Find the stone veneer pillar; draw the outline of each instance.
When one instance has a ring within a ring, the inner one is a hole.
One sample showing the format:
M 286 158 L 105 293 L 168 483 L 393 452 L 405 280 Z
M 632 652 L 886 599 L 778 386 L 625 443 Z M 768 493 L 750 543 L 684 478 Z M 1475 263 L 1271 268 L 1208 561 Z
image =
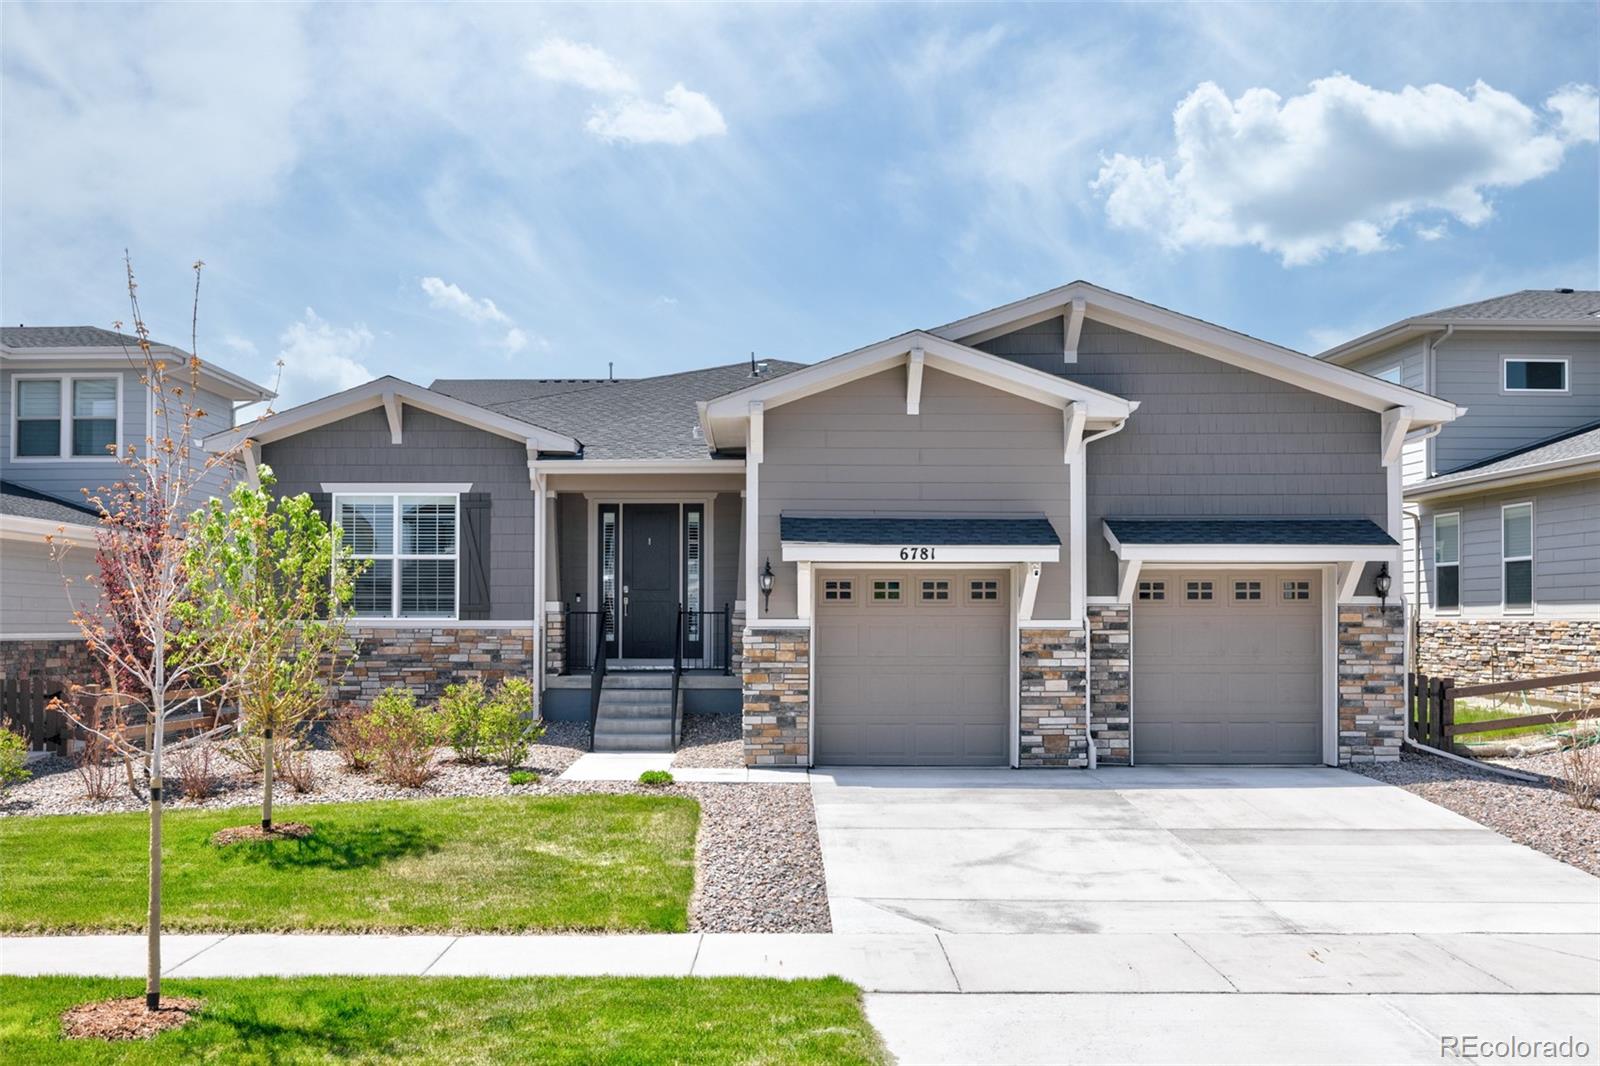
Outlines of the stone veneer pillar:
M 1502 681 L 1600 670 L 1600 619 L 1542 619 L 1536 618 L 1470 619 L 1434 618 L 1421 621 L 1417 670 L 1430 676 L 1454 678 L 1460 684 L 1487 684 Z
M 545 671 L 550 674 L 560 674 L 564 671 L 565 641 L 565 610 L 547 610 L 545 629 Z
M 807 628 L 762 628 L 758 626 L 744 630 L 741 649 L 743 689 L 743 737 L 746 766 L 804 766 L 810 763 L 810 637 Z
M 1405 641 L 1403 608 L 1399 606 L 1339 605 L 1337 611 L 1338 764 L 1398 761 L 1405 732 Z
M 1088 605 L 1086 614 L 1090 635 L 1090 685 L 1092 729 L 1099 765 L 1128 765 L 1130 761 L 1131 731 L 1130 711 L 1131 701 L 1131 610 L 1128 604 L 1112 605 Z
M 1085 657 L 1084 631 L 1077 629 L 1021 629 L 1019 633 L 1020 657 L 1020 708 L 1019 765 L 1023 767 L 1087 767 L 1084 673 Z

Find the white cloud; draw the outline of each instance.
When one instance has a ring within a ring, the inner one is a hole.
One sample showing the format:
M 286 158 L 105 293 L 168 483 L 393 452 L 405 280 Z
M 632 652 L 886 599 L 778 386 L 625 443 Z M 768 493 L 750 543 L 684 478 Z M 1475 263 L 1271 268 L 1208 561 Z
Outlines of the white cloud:
M 472 323 L 487 323 L 510 324 L 512 320 L 488 298 L 474 298 L 453 283 L 448 283 L 436 276 L 421 278 L 420 286 L 428 296 L 433 307 L 449 311 Z
M 511 327 L 507 332 L 499 345 L 509 354 L 515 354 L 523 350 L 529 342 L 526 334 L 521 328 Z
M 1596 95 L 1592 86 L 1567 86 L 1548 99 L 1543 117 L 1511 95 L 1478 81 L 1466 94 L 1436 83 L 1389 93 L 1337 75 L 1313 82 L 1306 93 L 1285 100 L 1267 89 L 1250 89 L 1234 100 L 1212 82 L 1201 83 L 1174 111 L 1175 152 L 1172 159 L 1140 159 L 1119 153 L 1104 162 L 1092 187 L 1105 195 L 1106 216 L 1115 227 L 1153 232 L 1170 248 L 1252 245 L 1280 256 L 1285 265 L 1307 264 L 1334 250 L 1369 252 L 1385 247 L 1396 224 L 1420 212 L 1441 212 L 1473 227 L 1493 216 L 1488 192 L 1524 184 L 1555 171 L 1571 144 L 1595 139 Z
M 364 383 L 375 377 L 362 360 L 375 338 L 365 325 L 335 326 L 322 318 L 309 306 L 301 319 L 291 323 L 279 337 L 281 372 L 278 399 L 273 402 L 274 410 L 280 410 Z
M 592 91 L 610 94 L 633 93 L 636 89 L 636 79 L 611 56 L 597 47 L 557 37 L 546 41 L 527 55 L 526 64 L 530 71 L 544 79 L 578 86 Z
M 608 107 L 596 109 L 585 125 L 590 131 L 605 140 L 644 143 L 687 144 L 703 137 L 725 134 L 727 127 L 721 112 L 709 98 L 678 83 L 665 93 L 661 105 L 634 97 L 625 98 Z

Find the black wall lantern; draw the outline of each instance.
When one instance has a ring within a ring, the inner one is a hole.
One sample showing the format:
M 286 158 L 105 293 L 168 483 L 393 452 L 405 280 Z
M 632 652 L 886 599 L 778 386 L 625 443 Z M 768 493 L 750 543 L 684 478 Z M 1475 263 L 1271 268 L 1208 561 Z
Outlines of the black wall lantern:
M 1386 601 L 1392 587 L 1392 580 L 1389 573 L 1388 563 L 1383 563 L 1375 578 L 1374 583 L 1374 588 L 1379 598 L 1382 606 L 1386 606 Z
M 763 596 L 763 612 L 766 613 L 770 603 L 770 596 L 774 587 L 775 576 L 770 564 L 770 557 L 765 560 L 763 569 L 759 578 L 760 590 Z

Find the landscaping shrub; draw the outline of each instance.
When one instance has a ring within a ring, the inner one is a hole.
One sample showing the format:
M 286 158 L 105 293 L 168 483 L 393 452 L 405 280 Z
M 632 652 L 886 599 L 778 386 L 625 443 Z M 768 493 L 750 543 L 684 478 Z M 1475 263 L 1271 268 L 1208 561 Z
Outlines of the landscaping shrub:
M 203 800 L 214 791 L 219 782 L 219 776 L 213 764 L 214 748 L 209 742 L 176 748 L 171 755 L 171 761 L 174 768 L 179 792 L 184 798 L 193 801 Z
M 418 704 L 412 691 L 402 686 L 395 686 L 383 691 L 373 702 L 361 721 L 360 730 L 373 755 L 373 761 L 380 779 L 404 788 L 418 788 L 434 775 L 434 758 L 446 732 L 443 717 L 436 708 Z
M 665 770 L 648 770 L 641 773 L 639 777 L 639 783 L 649 786 L 665 786 L 673 783 L 674 779 L 672 774 Z
M 355 773 L 366 772 L 372 765 L 374 754 L 363 727 L 366 714 L 359 709 L 351 707 L 340 711 L 329 725 L 327 736 L 340 756 L 347 771 Z
M 1600 797 L 1600 733 L 1582 731 L 1576 727 L 1564 740 L 1560 758 L 1564 790 L 1579 809 L 1590 810 L 1595 808 Z
M 298 743 L 280 753 L 276 760 L 280 772 L 295 793 L 304 794 L 315 791 L 316 783 L 316 769 L 311 757 L 311 749 Z
M 533 784 L 537 784 L 540 779 L 539 775 L 533 771 L 523 770 L 516 770 L 509 774 L 508 779 L 509 783 L 514 786 L 519 786 Z
M 26 780 L 32 776 L 26 765 L 27 746 L 24 738 L 9 729 L 0 728 L 0 793 L 4 793 L 11 786 Z
M 480 750 L 487 698 L 483 684 L 475 679 L 464 683 L 453 684 L 447 687 L 439 702 L 439 708 L 447 723 L 448 740 L 461 760 L 470 763 L 482 762 L 483 756 Z
M 107 737 L 121 734 L 125 724 L 120 711 L 96 707 L 84 714 L 82 723 L 75 731 L 80 745 L 74 754 L 75 769 L 84 788 L 86 797 L 93 802 L 103 802 L 111 798 L 116 788 L 116 759 L 115 744 Z
M 481 744 L 485 752 L 496 764 L 513 769 L 526 759 L 530 747 L 544 735 L 545 727 L 543 722 L 532 717 L 532 685 L 526 678 L 508 676 L 496 688 L 493 697 L 482 710 Z

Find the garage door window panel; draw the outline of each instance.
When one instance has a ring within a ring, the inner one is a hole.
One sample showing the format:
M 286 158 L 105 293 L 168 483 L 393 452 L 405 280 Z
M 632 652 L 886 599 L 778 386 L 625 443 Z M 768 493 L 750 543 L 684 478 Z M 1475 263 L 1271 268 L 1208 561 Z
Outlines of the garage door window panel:
M 1284 577 L 1279 582 L 1281 600 L 1285 602 L 1311 601 L 1313 581 L 1306 578 Z
M 995 578 L 972 577 L 967 579 L 968 598 L 971 603 L 989 603 L 998 602 L 1000 597 L 1000 581 Z
M 898 607 L 905 602 L 904 597 L 905 581 L 900 578 L 875 577 L 871 579 L 869 603 L 874 606 Z
M 1185 603 L 1192 604 L 1207 604 L 1215 601 L 1215 581 L 1211 579 L 1197 578 L 1186 578 L 1184 582 L 1183 597 Z
M 923 578 L 918 580 L 919 596 L 919 602 L 924 605 L 931 606 L 949 605 L 952 601 L 952 580 L 947 578 Z
M 854 601 L 855 580 L 851 578 L 829 579 L 822 581 L 822 598 L 825 603 L 849 603 Z
M 1167 598 L 1167 582 L 1163 580 L 1138 581 L 1137 600 L 1144 602 L 1165 602 Z
M 1231 580 L 1232 598 L 1235 603 L 1245 605 L 1260 604 L 1263 600 L 1263 589 L 1264 583 L 1261 579 L 1250 578 Z

